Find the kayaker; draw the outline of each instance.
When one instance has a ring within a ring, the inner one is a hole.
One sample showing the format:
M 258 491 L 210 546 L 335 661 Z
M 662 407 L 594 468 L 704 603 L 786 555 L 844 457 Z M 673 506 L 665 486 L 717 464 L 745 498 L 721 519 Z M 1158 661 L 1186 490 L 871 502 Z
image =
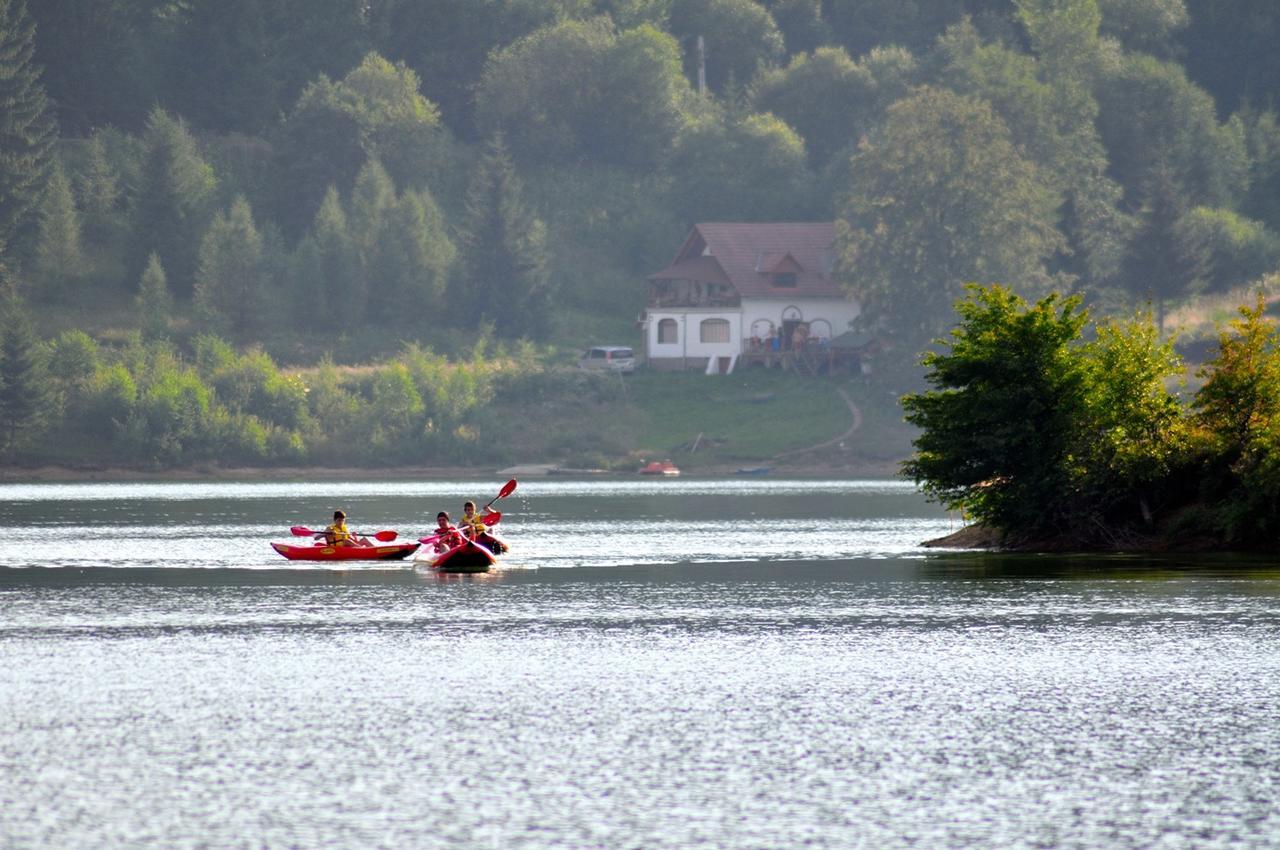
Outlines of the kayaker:
M 436 533 L 437 539 L 434 546 L 436 552 L 442 553 L 458 545 L 462 540 L 457 528 L 453 526 L 447 512 L 442 511 L 437 514 L 437 526 Z
M 332 524 L 326 527 L 325 531 L 316 537 L 323 537 L 327 545 L 332 546 L 340 545 L 345 546 L 369 545 L 367 540 L 363 541 L 357 539 L 355 534 L 348 530 L 346 523 L 346 515 L 341 509 L 334 512 Z
M 476 513 L 475 503 L 471 501 L 465 501 L 463 508 L 463 514 L 458 524 L 466 536 L 472 539 L 476 539 L 487 531 L 487 527 Z
M 488 547 L 498 554 L 506 553 L 508 546 L 492 535 L 487 533 L 488 528 L 480 516 L 476 515 L 474 502 L 468 500 L 464 505 L 464 513 L 458 524 L 466 536 Z

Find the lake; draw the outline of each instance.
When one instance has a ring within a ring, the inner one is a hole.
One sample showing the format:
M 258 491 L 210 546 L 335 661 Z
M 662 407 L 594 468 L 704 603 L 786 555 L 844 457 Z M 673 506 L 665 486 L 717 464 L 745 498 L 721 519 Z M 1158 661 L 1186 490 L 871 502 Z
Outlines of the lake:
M 919 543 L 958 528 L 958 521 L 896 481 L 529 480 L 496 505 L 511 552 L 498 572 L 444 577 L 398 562 L 346 570 L 284 561 L 267 546 L 295 525 L 321 526 L 341 507 L 355 530 L 425 534 L 441 508 L 456 516 L 464 499 L 488 501 L 503 482 L 251 482 L 0 485 L 0 848 L 496 848 L 1277 847 L 1280 832 L 1280 564 L 1258 556 L 1037 556 L 924 550 Z

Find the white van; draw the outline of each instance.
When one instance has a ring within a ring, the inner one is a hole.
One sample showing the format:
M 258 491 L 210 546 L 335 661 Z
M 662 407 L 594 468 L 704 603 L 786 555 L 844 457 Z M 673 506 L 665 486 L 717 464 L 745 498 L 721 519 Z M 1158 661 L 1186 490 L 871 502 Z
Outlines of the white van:
M 629 347 L 615 346 L 597 346 L 589 349 L 581 357 L 578 364 L 580 368 L 589 370 L 612 371 L 628 375 L 636 370 L 636 361 L 633 349 Z

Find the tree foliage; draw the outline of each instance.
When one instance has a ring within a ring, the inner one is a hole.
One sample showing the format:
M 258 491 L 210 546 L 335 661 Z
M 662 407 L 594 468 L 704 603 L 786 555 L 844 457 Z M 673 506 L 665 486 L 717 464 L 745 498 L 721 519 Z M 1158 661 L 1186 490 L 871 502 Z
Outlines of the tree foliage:
M 371 158 L 377 159 L 400 185 L 417 185 L 446 166 L 449 143 L 441 127 L 438 107 L 421 94 L 419 77 L 404 63 L 393 64 L 375 52 L 369 54 L 337 83 L 322 75 L 307 85 L 278 132 L 277 213 L 289 232 L 296 232 L 314 215 L 330 185 L 349 192 L 360 169 Z
M 803 140 L 781 120 L 770 114 L 732 115 L 710 118 L 691 127 L 680 137 L 671 160 L 673 210 L 687 223 L 728 220 L 777 221 L 809 218 L 811 186 Z
M 13 292 L 0 292 L 0 402 L 0 456 L 11 456 L 41 429 L 51 412 L 44 354 L 31 317 L 25 306 Z
M 136 189 L 132 230 L 132 267 L 140 274 L 151 254 L 157 253 L 167 271 L 171 289 L 188 296 L 193 290 L 198 245 L 209 220 L 217 182 L 212 168 L 200 153 L 196 140 L 183 120 L 157 107 L 149 116 L 143 138 L 145 153 L 139 185 Z
M 951 334 L 944 352 L 926 353 L 923 362 L 932 391 L 903 397 L 907 421 L 921 428 L 915 455 L 903 468 L 932 497 L 982 523 L 1023 535 L 1063 529 L 1075 511 L 1078 497 L 1074 451 L 1078 446 L 1082 416 L 1088 391 L 1087 371 L 1071 349 L 1088 320 L 1078 298 L 1061 299 L 1053 294 L 1031 306 L 1003 286 L 971 287 L 969 297 L 958 303 L 959 325 Z
M 754 0 L 673 0 L 670 21 L 671 32 L 685 48 L 686 70 L 691 79 L 697 79 L 697 37 L 702 36 L 705 44 L 707 85 L 714 91 L 721 92 L 733 81 L 740 87 L 750 83 L 758 71 L 776 65 L 784 56 L 784 41 L 776 23 L 766 8 Z
M 985 102 L 928 87 L 891 107 L 882 133 L 861 147 L 852 162 L 851 190 L 838 221 L 839 268 L 845 286 L 862 301 L 866 315 L 887 321 L 913 343 L 935 336 L 951 321 L 951 304 L 967 282 L 1019 279 L 1034 288 L 1047 289 L 1044 261 L 1064 245 L 1055 225 L 1058 199 L 1035 166 L 1012 143 L 1008 129 Z
M 487 135 L 500 131 L 522 158 L 554 162 L 592 161 L 647 168 L 658 163 L 685 122 L 692 92 L 680 71 L 676 41 L 648 25 L 619 32 L 606 17 L 588 21 L 566 21 L 538 30 L 491 55 L 477 91 L 478 124 Z M 563 73 L 566 66 L 575 69 L 573 74 Z
M 461 259 L 450 297 L 450 310 L 462 324 L 475 326 L 484 321 L 491 321 L 499 338 L 544 338 L 552 320 L 553 281 L 548 266 L 545 225 L 524 205 L 522 185 L 500 136 L 490 141 L 474 175 L 468 201 L 466 222 L 461 241 Z
M 52 147 L 58 130 L 40 78 L 40 70 L 34 59 L 34 26 L 26 8 L 25 0 L 0 0 L 0 259 L 32 235 L 36 223 L 35 212 L 52 164 Z
M 239 197 L 232 204 L 228 212 L 216 214 L 201 244 L 195 292 L 195 301 L 199 315 L 207 327 L 241 333 L 251 331 L 260 324 L 268 283 L 262 238 L 254 222 L 251 209 L 246 199 Z

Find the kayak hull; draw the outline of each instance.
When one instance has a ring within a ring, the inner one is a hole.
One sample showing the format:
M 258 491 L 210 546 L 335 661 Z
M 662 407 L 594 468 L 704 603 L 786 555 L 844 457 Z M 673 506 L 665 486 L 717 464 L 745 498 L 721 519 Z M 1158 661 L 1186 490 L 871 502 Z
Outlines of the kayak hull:
M 496 561 L 496 557 L 491 550 L 473 540 L 464 540 L 462 543 L 444 552 L 425 559 L 430 568 L 441 572 L 460 573 L 479 573 L 489 571 Z
M 420 546 L 418 542 L 371 546 L 294 545 L 285 543 L 271 543 L 272 547 L 285 558 L 291 560 L 320 561 L 352 561 L 401 560 L 414 553 Z

